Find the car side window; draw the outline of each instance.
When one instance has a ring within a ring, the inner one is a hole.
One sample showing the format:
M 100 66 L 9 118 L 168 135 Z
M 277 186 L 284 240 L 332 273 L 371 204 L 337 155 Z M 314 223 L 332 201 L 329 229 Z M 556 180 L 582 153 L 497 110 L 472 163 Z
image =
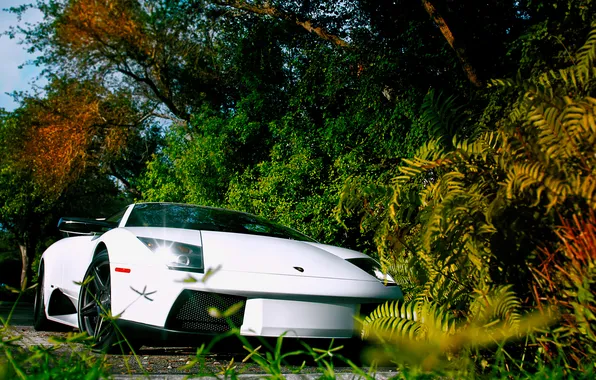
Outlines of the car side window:
M 125 208 L 118 212 L 114 214 L 107 218 L 106 219 L 107 222 L 116 223 L 114 224 L 119 224 L 123 217 L 128 207 L 125 207 Z

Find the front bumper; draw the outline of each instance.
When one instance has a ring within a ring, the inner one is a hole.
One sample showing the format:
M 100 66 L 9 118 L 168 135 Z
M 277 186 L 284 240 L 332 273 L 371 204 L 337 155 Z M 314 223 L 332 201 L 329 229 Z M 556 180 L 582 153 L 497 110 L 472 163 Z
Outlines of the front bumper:
M 349 338 L 354 335 L 355 321 L 361 304 L 377 304 L 386 300 L 401 298 L 401 290 L 397 287 L 385 287 L 380 282 L 357 281 L 221 271 L 204 281 L 199 277 L 192 281 L 188 280 L 189 273 L 156 269 L 153 273 L 134 269 L 126 275 L 112 270 L 112 310 L 123 321 L 134 322 L 172 332 L 196 334 L 218 334 L 228 331 L 232 326 L 239 328 L 241 335 L 275 337 L 284 334 L 289 337 L 312 338 Z M 240 303 L 236 313 L 226 318 L 216 316 Z M 154 279 L 150 288 L 147 284 L 147 278 Z

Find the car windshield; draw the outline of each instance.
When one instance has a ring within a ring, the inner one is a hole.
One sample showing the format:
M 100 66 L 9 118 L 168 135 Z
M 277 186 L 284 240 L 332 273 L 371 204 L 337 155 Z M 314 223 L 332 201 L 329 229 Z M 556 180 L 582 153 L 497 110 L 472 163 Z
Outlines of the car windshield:
M 260 217 L 246 213 L 222 209 L 200 206 L 180 204 L 158 203 L 136 204 L 126 222 L 126 227 L 164 227 L 226 232 L 268 236 L 296 240 L 314 242 L 314 240 L 293 229 L 277 224 Z

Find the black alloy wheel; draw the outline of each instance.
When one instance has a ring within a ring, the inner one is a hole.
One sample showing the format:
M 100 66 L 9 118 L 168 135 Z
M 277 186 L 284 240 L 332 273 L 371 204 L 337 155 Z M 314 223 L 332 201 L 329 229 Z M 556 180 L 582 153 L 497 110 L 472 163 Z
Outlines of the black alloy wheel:
M 111 278 L 109 258 L 106 249 L 95 256 L 86 272 L 80 294 L 79 299 L 78 315 L 79 329 L 95 339 L 94 348 L 103 351 L 111 351 L 116 348 L 118 335 L 114 326 L 114 321 L 107 317 L 111 310 Z

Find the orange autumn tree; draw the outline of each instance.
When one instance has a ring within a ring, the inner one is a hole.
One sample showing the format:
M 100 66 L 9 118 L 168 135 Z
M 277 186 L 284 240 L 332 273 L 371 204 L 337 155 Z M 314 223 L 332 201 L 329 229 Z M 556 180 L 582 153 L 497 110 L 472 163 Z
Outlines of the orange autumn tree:
M 110 173 L 110 162 L 117 158 L 125 147 L 129 139 L 140 130 L 143 116 L 134 109 L 127 95 L 123 93 L 113 93 L 91 82 L 79 82 L 72 80 L 55 80 L 48 87 L 48 92 L 45 98 L 27 98 L 23 100 L 23 106 L 17 112 L 22 131 L 22 147 L 18 153 L 18 162 L 30 169 L 37 185 L 49 200 L 57 197 L 89 167 L 97 167 L 118 178 L 118 173 Z
M 149 140 L 154 133 L 148 128 L 146 114 L 133 107 L 130 95 L 124 92 L 112 92 L 92 82 L 56 78 L 47 85 L 43 96 L 20 98 L 21 106 L 13 112 L 0 114 L 0 227 L 19 248 L 22 266 L 21 287 L 24 288 L 33 271 L 32 264 L 45 239 L 55 233 L 56 218 L 66 213 L 94 210 L 109 214 L 112 204 L 119 207 L 119 196 L 124 188 L 134 195 L 134 187 L 129 183 L 135 174 L 135 168 L 131 168 L 131 162 L 145 162 L 153 151 Z M 143 147 L 142 152 L 138 154 L 140 143 Z
M 57 30 L 57 37 L 62 40 L 65 45 L 70 45 L 70 49 L 100 49 L 103 41 L 104 48 L 108 48 L 111 42 L 120 42 L 137 48 L 139 52 L 150 53 L 150 47 L 144 34 L 143 28 L 136 16 L 140 12 L 133 12 L 138 6 L 138 2 L 123 0 L 107 0 L 99 1 L 77 0 L 69 3 L 64 13 L 64 17 Z

